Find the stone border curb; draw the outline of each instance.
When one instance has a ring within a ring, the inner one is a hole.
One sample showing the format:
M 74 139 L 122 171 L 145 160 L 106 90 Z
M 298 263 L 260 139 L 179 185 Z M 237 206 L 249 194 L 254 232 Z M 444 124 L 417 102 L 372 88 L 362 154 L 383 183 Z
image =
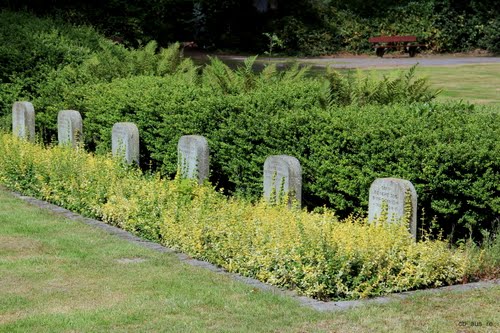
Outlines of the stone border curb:
M 304 296 L 300 296 L 297 292 L 283 289 L 267 284 L 255 279 L 228 272 L 221 268 L 207 262 L 191 258 L 187 255 L 153 242 L 142 239 L 124 230 L 97 220 L 85 217 L 50 203 L 34 198 L 0 187 L 15 197 L 37 207 L 48 210 L 56 214 L 71 220 L 84 223 L 90 226 L 103 230 L 107 233 L 145 248 L 164 253 L 170 253 L 176 256 L 180 261 L 195 267 L 200 267 L 216 273 L 224 275 L 260 290 L 290 297 L 297 300 L 301 305 L 306 306 L 318 311 L 332 311 L 348 309 L 364 305 L 375 304 L 384 304 L 396 300 L 404 299 L 419 293 L 438 293 L 444 291 L 464 291 L 492 287 L 500 284 L 500 279 L 448 286 L 431 289 L 419 290 L 396 293 L 364 300 L 338 301 L 323 302 Z

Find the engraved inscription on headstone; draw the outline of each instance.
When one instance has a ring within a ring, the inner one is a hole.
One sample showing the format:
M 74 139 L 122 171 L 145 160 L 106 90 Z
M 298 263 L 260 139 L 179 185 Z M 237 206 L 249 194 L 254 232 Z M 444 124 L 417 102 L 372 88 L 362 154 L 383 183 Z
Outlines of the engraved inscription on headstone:
M 269 201 L 275 196 L 276 201 L 281 201 L 283 196 L 290 195 L 290 200 L 293 198 L 301 205 L 302 183 L 302 172 L 300 162 L 294 157 L 286 155 L 272 155 L 267 158 L 264 164 L 264 198 Z
M 32 103 L 28 102 L 15 102 L 13 106 L 12 113 L 12 127 L 13 135 L 31 142 L 35 142 L 35 112 Z
M 368 218 L 370 222 L 380 217 L 383 213 L 385 207 L 387 215 L 389 221 L 400 221 L 406 217 L 410 219 L 410 231 L 414 238 L 416 238 L 417 226 L 417 195 L 413 184 L 407 180 L 395 178 L 379 178 L 374 181 L 371 186 L 369 192 L 369 211 Z
M 120 123 L 114 123 L 112 130 L 112 150 L 113 156 L 122 156 L 126 162 L 126 163 L 131 164 L 134 162 L 139 165 L 139 132 L 137 127 L 134 123 L 128 122 L 122 122 Z
M 74 110 L 63 110 L 58 113 L 58 139 L 59 145 L 69 145 L 74 148 L 77 147 L 78 143 L 82 141 L 82 120 L 81 116 L 79 112 Z
M 208 142 L 205 137 L 197 135 L 187 135 L 181 137 L 178 142 L 178 166 L 181 177 L 191 179 L 198 179 L 198 183 L 201 184 L 209 177 L 209 149 Z

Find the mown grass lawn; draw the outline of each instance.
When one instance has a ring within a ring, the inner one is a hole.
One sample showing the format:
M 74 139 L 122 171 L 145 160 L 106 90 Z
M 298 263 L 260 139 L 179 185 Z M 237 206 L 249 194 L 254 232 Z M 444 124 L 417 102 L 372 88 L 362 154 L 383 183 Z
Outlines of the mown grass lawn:
M 500 111 L 500 64 L 468 64 L 464 65 L 436 66 L 426 66 L 418 65 L 416 71 L 416 77 L 426 77 L 432 88 L 441 90 L 441 93 L 437 96 L 437 101 L 461 101 L 476 104 L 480 104 L 489 105 Z M 407 71 L 410 67 L 387 68 L 389 67 L 375 67 L 373 68 L 361 68 L 361 72 L 372 74 L 380 78 L 384 75 L 391 77 L 396 75 L 402 71 Z M 315 67 L 312 70 L 313 75 L 322 75 L 326 69 Z M 354 73 L 358 70 L 352 69 L 337 69 L 343 73 Z M 307 64 L 314 64 L 311 60 Z
M 418 75 L 424 76 L 428 77 L 430 84 L 434 88 L 443 90 L 436 100 L 441 101 L 452 100 L 457 101 L 461 100 L 476 104 L 488 104 L 495 105 L 500 107 L 500 64 L 483 64 L 479 65 L 469 65 L 436 67 L 418 67 L 417 71 Z
M 460 101 L 475 104 L 488 105 L 500 111 L 500 64 L 480 64 L 474 65 L 466 64 L 468 65 L 444 66 L 417 66 L 416 73 L 416 78 L 424 77 L 427 78 L 431 88 L 441 91 L 436 100 L 442 102 L 451 101 Z M 394 77 L 402 71 L 406 71 L 410 68 L 401 67 L 396 68 L 363 68 L 360 72 L 379 78 L 383 76 Z M 343 73 L 356 72 L 356 70 L 350 69 L 339 69 Z M 316 73 L 322 72 L 315 68 Z
M 349 310 L 326 313 L 320 313 L 300 305 L 290 298 L 257 290 L 227 277 L 181 263 L 175 256 L 142 248 L 75 221 L 71 221 L 28 205 L 0 189 L 0 332 L 409 332 L 493 332 L 500 329 L 500 315 L 498 309 L 500 287 L 461 292 L 419 293 L 405 300 L 396 300 L 386 305 L 371 305 Z M 120 259 L 141 258 L 141 262 L 121 262 Z
M 441 93 L 437 98 L 438 101 L 462 101 L 477 104 L 489 104 L 496 108 L 500 111 L 500 64 L 496 63 L 489 64 L 474 64 L 439 66 L 430 66 L 418 65 L 416 73 L 418 77 L 427 77 L 431 86 L 435 89 L 442 89 Z M 337 58 L 330 63 L 308 59 L 302 62 L 305 65 L 312 66 L 311 73 L 314 76 L 323 74 L 326 70 L 325 66 L 334 64 L 339 65 L 356 66 L 347 60 L 343 61 L 342 58 Z M 360 68 L 361 72 L 371 73 L 375 73 L 376 77 L 382 77 L 382 75 L 390 76 L 400 72 L 408 70 L 410 67 L 399 66 L 395 68 L 388 67 L 384 67 Z M 279 64 L 291 64 L 298 60 L 294 58 L 275 60 L 271 60 L 265 57 L 260 57 L 257 63 L 257 67 L 260 71 L 263 66 L 269 62 Z M 224 58 L 224 62 L 233 68 L 241 65 L 243 57 L 237 60 Z M 337 68 L 341 73 L 356 72 L 356 69 Z M 201 64 L 207 61 L 194 60 Z

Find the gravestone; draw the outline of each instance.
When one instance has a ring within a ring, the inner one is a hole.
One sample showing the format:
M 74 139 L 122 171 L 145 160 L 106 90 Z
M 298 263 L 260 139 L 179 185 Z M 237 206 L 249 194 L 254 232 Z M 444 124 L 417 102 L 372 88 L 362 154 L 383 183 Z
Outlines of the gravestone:
M 137 127 L 134 123 L 128 122 L 121 122 L 113 124 L 112 133 L 112 150 L 113 156 L 119 156 L 123 157 L 127 164 L 131 164 L 134 162 L 139 165 L 139 132 Z
M 274 155 L 267 157 L 267 158 L 264 164 L 264 196 L 269 202 L 274 194 L 277 201 L 283 200 L 283 196 L 290 195 L 290 200 L 293 198 L 301 205 L 302 172 L 300 162 L 294 157 L 286 155 Z
M 194 179 L 198 179 L 198 183 L 202 184 L 204 180 L 208 178 L 209 172 L 209 150 L 208 143 L 205 137 L 197 135 L 187 135 L 181 137 L 178 142 L 178 167 L 182 178 Z
M 79 112 L 74 110 L 63 110 L 58 113 L 58 139 L 59 145 L 68 145 L 74 148 L 77 147 L 78 143 L 82 141 L 82 120 L 81 116 Z
M 13 135 L 31 142 L 35 142 L 35 112 L 32 103 L 28 102 L 15 102 L 13 106 L 12 113 L 12 129 Z
M 369 221 L 373 221 L 380 217 L 383 213 L 383 208 L 387 209 L 386 213 L 389 221 L 400 221 L 405 218 L 409 218 L 410 224 L 409 228 L 412 235 L 416 240 L 417 226 L 417 195 L 413 184 L 407 180 L 395 178 L 379 178 L 374 181 L 370 187 L 369 194 L 369 212 L 368 217 Z

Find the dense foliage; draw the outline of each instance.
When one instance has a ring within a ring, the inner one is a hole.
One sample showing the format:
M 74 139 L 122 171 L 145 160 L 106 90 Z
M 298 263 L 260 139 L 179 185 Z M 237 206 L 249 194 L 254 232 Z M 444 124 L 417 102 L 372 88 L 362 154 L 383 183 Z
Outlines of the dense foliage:
M 0 182 L 18 191 L 47 200 L 77 212 L 103 220 L 221 266 L 232 272 L 254 277 L 266 282 L 298 290 L 300 293 L 322 299 L 352 299 L 411 289 L 444 285 L 463 281 L 471 272 L 469 267 L 476 267 L 464 251 L 457 249 L 452 250 L 446 242 L 426 240 L 414 243 L 404 223 L 388 223 L 383 220 L 368 224 L 361 219 L 351 217 L 340 222 L 330 211 L 315 214 L 282 206 L 271 206 L 261 202 L 254 205 L 237 199 L 228 199 L 209 186 L 199 186 L 189 181 L 160 179 L 156 174 L 143 175 L 139 170 L 126 168 L 117 161 L 104 156 L 89 155 L 81 149 L 62 147 L 47 148 L 21 141 L 3 133 L 0 138 Z
M 264 33 L 273 34 L 283 41 L 282 52 L 312 55 L 331 53 L 336 51 L 365 52 L 370 50 L 369 37 L 377 35 L 404 34 L 418 35 L 422 43 L 428 44 L 428 50 L 439 52 L 459 52 L 480 48 L 495 52 L 500 52 L 500 15 L 497 0 L 407 0 L 403 1 L 387 0 L 344 1 L 334 0 L 160 0 L 135 1 L 125 0 L 101 1 L 77 1 L 55 0 L 49 1 L 18 0 L 4 2 L 3 7 L 13 9 L 28 9 L 40 14 L 51 14 L 76 23 L 90 23 L 108 36 L 128 45 L 138 46 L 154 39 L 164 46 L 171 42 L 193 40 L 204 49 L 228 48 L 263 53 L 268 47 L 268 41 Z
M 143 47 L 131 50 L 100 35 L 92 28 L 83 26 L 76 27 L 59 20 L 37 18 L 29 14 L 5 12 L 0 12 L 0 103 L 2 119 L 1 127 L 8 128 L 10 124 L 8 112 L 14 100 L 36 100 L 39 108 L 57 113 L 67 91 L 78 85 L 110 81 L 115 78 L 128 77 L 135 75 L 165 75 L 183 66 L 178 44 L 174 44 L 170 49 L 165 49 L 159 52 L 157 43 L 152 41 Z M 55 127 L 52 117 L 46 121 L 40 114 L 38 120 L 43 134 L 46 127 L 53 130 L 45 135 L 45 139 L 49 139 Z
M 166 78 L 136 77 L 77 89 L 69 102 L 85 115 L 88 146 L 107 152 L 110 143 L 109 131 L 114 122 L 126 120 L 137 123 L 140 129 L 145 161 L 152 160 L 153 166 L 162 168 L 164 174 L 173 175 L 176 170 L 176 145 L 180 135 L 201 134 L 208 138 L 212 152 L 211 181 L 230 193 L 255 198 L 260 196 L 262 188 L 262 167 L 266 156 L 274 154 L 288 154 L 297 157 L 303 166 L 304 200 L 309 207 L 316 207 L 326 204 L 343 215 L 367 209 L 368 187 L 376 177 L 398 177 L 410 180 L 414 183 L 419 194 L 420 216 L 424 212 L 427 225 L 435 215 L 439 224 L 448 234 L 454 232 L 455 236 L 462 237 L 472 231 L 477 235 L 480 229 L 490 229 L 500 211 L 498 199 L 500 178 L 499 114 L 484 110 L 476 111 L 461 104 L 446 106 L 422 103 L 390 105 L 340 106 L 335 104 L 323 108 L 318 81 L 278 79 L 274 84 L 267 81 L 261 88 L 230 94 L 210 86 L 197 86 L 182 78 L 185 74 Z
M 54 70 L 70 65 L 79 66 L 84 60 L 88 59 L 105 45 L 109 47 L 112 43 L 96 33 L 93 29 L 86 27 L 74 27 L 59 20 L 37 18 L 32 15 L 21 13 L 14 13 L 3 11 L 0 15 L 0 103 L 2 116 L 11 107 L 13 98 L 30 100 L 41 94 L 39 92 L 49 80 L 48 76 L 53 75 Z M 10 125 L 4 121 L 1 127 L 7 127 Z

